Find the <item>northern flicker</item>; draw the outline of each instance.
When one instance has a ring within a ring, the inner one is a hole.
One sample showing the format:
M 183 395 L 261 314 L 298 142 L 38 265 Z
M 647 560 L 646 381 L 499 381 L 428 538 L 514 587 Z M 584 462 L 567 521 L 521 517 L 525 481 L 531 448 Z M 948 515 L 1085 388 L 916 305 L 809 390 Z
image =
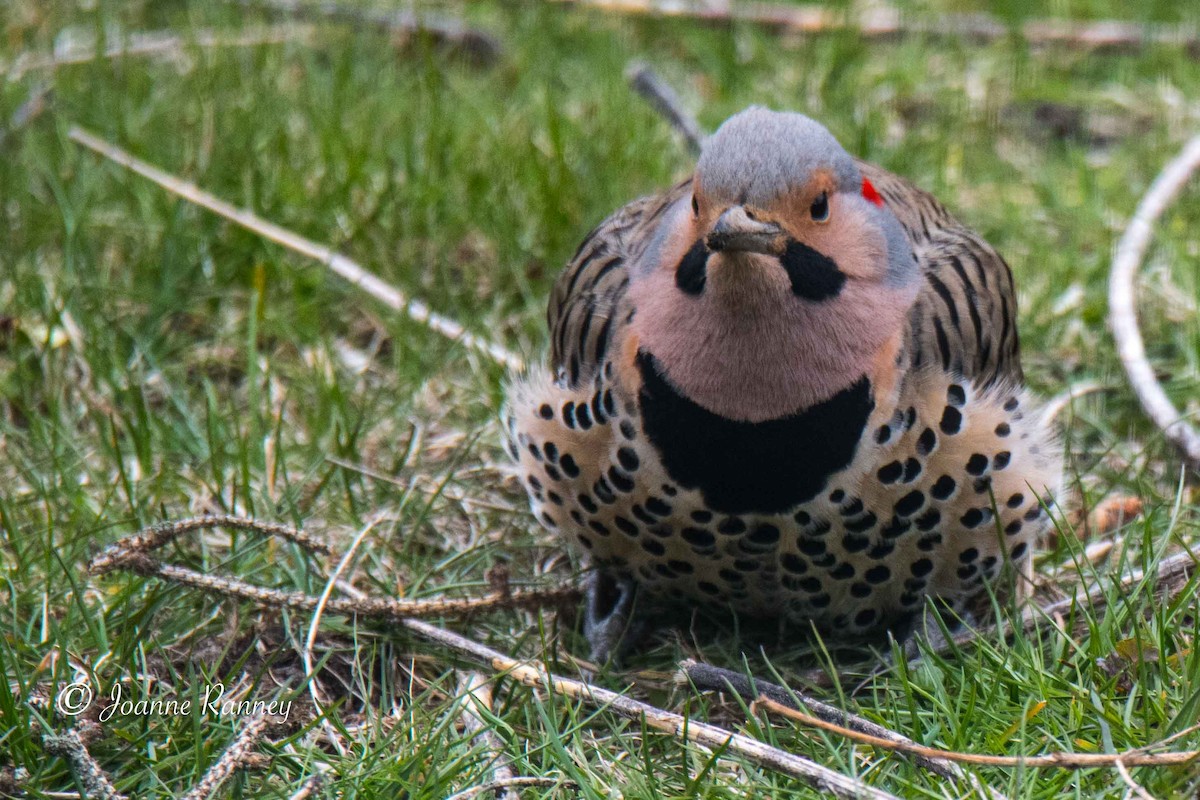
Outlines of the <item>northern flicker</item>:
M 1046 508 L 1059 489 L 1060 449 L 1022 383 L 1012 273 L 993 248 L 951 216 L 935 198 L 886 170 L 851 157 L 824 127 L 803 115 L 752 107 L 732 117 L 706 142 L 692 177 L 658 196 L 636 200 L 615 212 L 586 237 L 553 288 L 549 304 L 551 366 L 520 377 L 510 389 L 505 413 L 507 436 L 537 517 L 547 528 L 582 547 L 595 570 L 585 612 L 585 629 L 597 658 L 610 655 L 638 593 L 641 610 L 663 603 L 728 606 L 750 617 L 781 618 L 836 635 L 868 635 L 909 629 L 932 597 L 952 606 L 976 595 L 1009 564 L 1023 565 L 1050 523 Z

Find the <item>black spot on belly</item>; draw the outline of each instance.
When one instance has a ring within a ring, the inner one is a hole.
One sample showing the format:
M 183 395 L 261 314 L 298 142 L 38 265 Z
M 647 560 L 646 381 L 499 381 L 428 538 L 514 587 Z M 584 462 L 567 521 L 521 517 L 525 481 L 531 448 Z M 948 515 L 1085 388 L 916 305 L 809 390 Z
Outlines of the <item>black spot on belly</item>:
M 846 277 L 839 269 L 835 261 L 824 254 L 792 238 L 788 243 L 780 261 L 789 278 L 793 293 L 807 300 L 818 302 L 837 296 L 845 283 Z
M 644 352 L 637 356 L 643 384 L 639 397 L 643 426 L 672 479 L 685 487 L 700 490 L 708 507 L 725 513 L 782 512 L 811 499 L 824 489 L 829 476 L 849 465 L 874 404 L 866 376 L 828 400 L 798 414 L 758 423 L 730 420 L 708 411 L 679 393 L 665 380 L 654 357 Z

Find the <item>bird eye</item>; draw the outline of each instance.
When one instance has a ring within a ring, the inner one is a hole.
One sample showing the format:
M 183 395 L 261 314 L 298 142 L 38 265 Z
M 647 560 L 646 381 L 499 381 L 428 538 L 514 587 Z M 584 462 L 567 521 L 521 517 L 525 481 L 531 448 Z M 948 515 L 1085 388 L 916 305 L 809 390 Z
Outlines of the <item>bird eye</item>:
M 695 216 L 699 216 L 699 208 L 698 201 L 695 195 L 693 194 L 691 202 L 692 209 Z
M 813 201 L 810 209 L 811 219 L 816 222 L 826 222 L 829 218 L 829 206 L 827 193 L 823 192 Z

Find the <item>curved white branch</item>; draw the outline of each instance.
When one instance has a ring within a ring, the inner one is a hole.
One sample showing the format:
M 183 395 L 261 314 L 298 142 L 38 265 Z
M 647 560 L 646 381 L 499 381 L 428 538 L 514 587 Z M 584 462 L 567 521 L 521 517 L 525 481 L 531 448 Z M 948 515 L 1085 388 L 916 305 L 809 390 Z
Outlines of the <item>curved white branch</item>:
M 1120 359 L 1139 401 L 1150 418 L 1163 432 L 1167 439 L 1179 447 L 1190 468 L 1200 471 L 1200 434 L 1186 422 L 1165 394 L 1147 359 L 1135 311 L 1135 277 L 1152 237 L 1155 222 L 1181 191 L 1193 172 L 1200 166 L 1200 136 L 1196 136 L 1187 143 L 1180 155 L 1166 165 L 1139 204 L 1134 215 L 1116 248 L 1109 284 L 1109 320 Z

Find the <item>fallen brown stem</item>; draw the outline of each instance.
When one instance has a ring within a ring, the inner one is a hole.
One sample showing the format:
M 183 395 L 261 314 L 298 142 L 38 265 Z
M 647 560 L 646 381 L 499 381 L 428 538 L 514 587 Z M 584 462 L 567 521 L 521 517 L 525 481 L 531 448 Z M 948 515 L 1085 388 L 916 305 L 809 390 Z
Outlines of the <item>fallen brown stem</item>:
M 278 535 L 328 554 L 328 549 L 297 529 L 235 517 L 199 517 L 178 522 L 156 525 L 119 541 L 107 548 L 87 566 L 93 575 L 120 569 L 193 587 L 222 597 L 248 600 L 269 606 L 309 612 L 322 606 L 322 598 L 301 592 L 265 588 L 231 577 L 209 574 L 159 561 L 149 553 L 183 534 L 211 526 L 235 527 L 268 535 Z M 400 600 L 389 598 L 325 598 L 323 608 L 333 612 L 392 622 L 411 617 L 463 616 L 482 611 L 538 608 L 576 601 L 581 594 L 575 586 L 561 586 L 544 589 L 512 589 L 503 581 L 482 597 Z
M 455 320 L 432 310 L 422 301 L 409 297 L 347 257 L 274 223 L 265 220 L 248 210 L 239 208 L 203 190 L 191 183 L 140 160 L 129 153 L 78 126 L 72 126 L 68 133 L 70 139 L 159 186 L 174 195 L 210 211 L 270 241 L 319 262 L 331 271 L 386 305 L 445 337 L 484 354 L 500 365 L 516 371 L 524 369 L 524 362 L 517 354 L 501 345 L 471 333 Z
M 1078 769 L 1101 767 L 1115 767 L 1118 762 L 1128 766 L 1161 766 L 1187 764 L 1200 755 L 1200 751 L 1157 753 L 1144 752 L 1153 747 L 1113 754 L 1091 754 L 1062 752 L 1033 756 L 1003 756 L 963 753 L 928 747 L 914 742 L 904 743 L 854 730 L 816 717 L 775 701 L 764 695 L 755 701 L 755 705 L 782 716 L 877 748 L 981 766 Z
M 1110 20 L 1080 21 L 1048 19 L 1028 20 L 1014 27 L 986 14 L 949 13 L 921 18 L 885 5 L 875 5 L 852 11 L 813 5 L 799 6 L 761 2 L 739 3 L 682 3 L 675 0 L 554 0 L 560 4 L 584 6 L 610 12 L 649 16 L 678 17 L 720 24 L 736 22 L 756 24 L 782 31 L 809 34 L 852 31 L 867 39 L 891 39 L 903 36 L 919 35 L 942 39 L 957 38 L 983 42 L 997 41 L 1016 34 L 1032 45 L 1059 45 L 1083 49 L 1130 49 L 1152 44 L 1182 46 L 1190 50 L 1200 47 L 1200 32 L 1192 25 L 1154 25 Z
M 1188 424 L 1167 396 L 1148 361 L 1135 310 L 1135 282 L 1136 274 L 1152 238 L 1155 222 L 1176 198 L 1200 163 L 1200 135 L 1188 142 L 1180 154 L 1165 166 L 1140 202 L 1116 249 L 1109 281 L 1109 321 L 1120 359 L 1132 386 L 1144 410 L 1168 440 L 1180 450 L 1190 468 L 1200 472 L 1200 433 Z
M 131 553 L 146 553 L 160 548 L 181 536 L 199 530 L 214 528 L 225 528 L 248 531 L 267 536 L 276 536 L 297 544 L 309 552 L 328 556 L 331 552 L 327 544 L 298 529 L 289 526 L 230 515 L 207 515 L 154 524 L 133 535 L 124 538 L 106 548 L 89 562 L 89 570 L 94 574 L 101 574 L 115 568 L 119 559 Z

